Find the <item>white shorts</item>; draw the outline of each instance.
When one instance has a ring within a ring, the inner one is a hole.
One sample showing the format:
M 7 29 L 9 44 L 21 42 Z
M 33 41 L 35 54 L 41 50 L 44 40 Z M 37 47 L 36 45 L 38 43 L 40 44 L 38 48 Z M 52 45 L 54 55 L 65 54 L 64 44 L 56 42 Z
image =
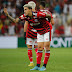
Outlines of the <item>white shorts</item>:
M 27 38 L 26 39 L 26 44 L 31 45 L 39 45 L 37 43 L 37 39 Z
M 51 41 L 52 37 L 51 36 L 51 32 L 51 31 L 44 34 L 40 35 L 41 34 L 37 33 L 37 42 L 46 42 Z

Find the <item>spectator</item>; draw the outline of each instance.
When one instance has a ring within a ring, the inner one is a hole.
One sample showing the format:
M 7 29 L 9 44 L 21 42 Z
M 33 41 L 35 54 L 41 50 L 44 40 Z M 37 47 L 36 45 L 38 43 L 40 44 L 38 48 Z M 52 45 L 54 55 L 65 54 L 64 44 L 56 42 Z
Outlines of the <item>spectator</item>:
M 46 0 L 46 8 L 50 6 L 50 0 Z
M 14 23 L 10 23 L 8 27 L 8 33 L 10 36 L 14 36 L 15 34 L 15 25 L 12 24 Z
M 15 26 L 15 33 L 18 37 L 19 36 L 19 32 L 18 25 L 17 23 Z
M 23 27 L 22 23 L 19 23 L 18 25 L 19 32 L 20 34 L 21 30 Z M 23 29 L 23 31 L 24 31 L 24 30 Z
M 6 16 L 2 13 L 0 17 L 2 22 L 4 23 L 4 22 L 6 18 Z
M 4 24 L 1 30 L 2 31 L 2 35 L 7 36 L 8 34 L 8 25 Z
M 66 25 L 65 28 L 65 35 L 68 36 L 72 36 L 72 19 L 70 20 L 68 20 Z
M 54 32 L 54 35 L 60 37 L 60 36 L 64 36 L 64 25 L 63 24 L 59 26 L 60 25 L 58 25 Z
M 57 1 L 55 4 L 54 10 L 55 12 L 60 14 L 61 12 L 60 6 Z
M 72 16 L 72 8 L 71 10 L 72 6 L 72 0 L 45 0 L 46 2 L 46 9 L 47 9 L 54 14 L 55 14 L 55 19 L 54 17 L 55 23 L 53 27 L 54 29 L 54 33 L 56 36 L 60 36 L 65 34 L 67 36 L 71 36 L 72 34 L 72 20 L 71 22 Z M 0 23 L 0 33 L 2 33 L 4 35 L 8 35 L 8 31 L 9 33 L 9 35 L 14 35 L 15 35 L 15 34 L 19 36 L 24 36 L 22 35 L 21 35 L 23 31 L 23 24 L 22 23 L 16 24 L 16 25 L 12 23 L 11 25 L 10 22 L 7 18 L 3 13 L 3 7 L 7 7 L 7 9 L 9 13 L 12 17 L 16 17 L 17 14 L 18 18 L 22 13 L 23 15 L 23 10 L 22 12 L 23 8 L 23 5 L 27 3 L 29 3 L 27 2 L 31 0 L 1 0 L 0 1 L 0 20 L 1 18 Z M 39 4 L 41 0 L 32 0 L 32 1 L 36 2 L 36 9 L 39 10 Z M 10 26 L 12 28 L 13 26 L 14 33 L 12 34 L 13 33 L 10 34 L 10 28 L 9 30 Z
M 0 36 L 1 34 L 1 30 L 3 26 L 3 24 L 1 20 L 0 21 Z

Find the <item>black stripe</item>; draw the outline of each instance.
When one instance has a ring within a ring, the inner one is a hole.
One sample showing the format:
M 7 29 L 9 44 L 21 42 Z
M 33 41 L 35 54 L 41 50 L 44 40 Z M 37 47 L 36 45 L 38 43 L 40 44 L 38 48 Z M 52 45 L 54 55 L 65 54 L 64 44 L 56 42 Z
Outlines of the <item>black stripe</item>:
M 35 37 L 30 34 L 27 35 L 31 38 L 32 38 Z
M 50 40 L 50 31 L 49 33 L 49 42 Z
M 37 37 L 38 36 L 34 36 L 30 33 L 27 35 L 31 38 Z M 30 35 L 29 36 L 29 34 L 30 34 Z

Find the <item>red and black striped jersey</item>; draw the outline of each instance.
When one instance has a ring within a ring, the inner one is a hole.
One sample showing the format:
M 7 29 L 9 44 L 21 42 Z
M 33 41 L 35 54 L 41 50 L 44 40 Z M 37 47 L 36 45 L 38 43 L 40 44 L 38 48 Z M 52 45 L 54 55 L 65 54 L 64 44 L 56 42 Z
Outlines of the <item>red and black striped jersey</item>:
M 37 38 L 37 31 L 34 29 L 32 29 L 34 28 L 29 25 L 31 24 L 28 24 L 28 27 L 26 33 L 26 37 L 29 38 Z M 27 19 L 24 14 L 19 17 L 21 20 L 27 20 Z
M 40 11 L 39 12 L 35 12 L 31 13 L 33 14 L 33 17 L 31 19 L 29 16 L 25 16 L 24 14 L 18 18 L 22 19 L 20 20 L 25 20 L 29 22 L 29 24 L 33 29 L 37 30 L 37 33 L 42 34 L 43 34 L 51 30 L 52 29 L 52 25 L 47 21 L 45 17 L 46 17 L 46 14 Z
M 51 14 L 51 18 L 53 18 L 52 14 L 49 10 L 45 9 L 44 9 L 40 10 L 40 11 L 47 14 Z M 50 19 L 48 18 L 45 19 L 50 22 Z
M 31 24 L 28 24 L 28 27 L 26 33 L 26 37 L 29 38 L 37 38 L 37 31 L 34 29 L 32 29 L 34 28 L 29 25 Z

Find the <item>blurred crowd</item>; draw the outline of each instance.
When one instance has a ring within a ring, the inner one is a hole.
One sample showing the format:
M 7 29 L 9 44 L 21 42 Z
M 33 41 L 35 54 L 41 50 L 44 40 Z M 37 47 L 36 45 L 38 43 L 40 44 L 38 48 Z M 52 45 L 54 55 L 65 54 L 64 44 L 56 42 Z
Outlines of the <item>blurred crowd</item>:
M 23 5 L 29 2 L 30 1 L 34 1 L 36 4 L 36 6 L 37 4 L 36 9 L 38 12 L 39 8 L 40 1 L 43 1 L 41 0 L 0 0 L 0 36 L 16 36 L 17 35 L 19 37 L 23 37 L 24 29 L 23 30 L 24 26 L 24 21 L 20 22 L 16 24 L 12 22 L 12 21 L 7 18 L 3 12 L 3 8 L 6 7 L 8 11 L 8 12 L 11 16 L 15 18 L 21 16 L 19 15 L 23 14 Z M 65 36 L 72 36 L 72 8 L 71 10 L 72 6 L 72 0 L 43 0 L 44 1 L 46 2 L 46 9 L 48 9 L 53 15 L 54 21 L 55 23 L 53 27 L 53 36 L 58 36 L 56 37 Z

